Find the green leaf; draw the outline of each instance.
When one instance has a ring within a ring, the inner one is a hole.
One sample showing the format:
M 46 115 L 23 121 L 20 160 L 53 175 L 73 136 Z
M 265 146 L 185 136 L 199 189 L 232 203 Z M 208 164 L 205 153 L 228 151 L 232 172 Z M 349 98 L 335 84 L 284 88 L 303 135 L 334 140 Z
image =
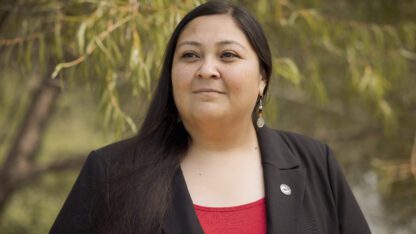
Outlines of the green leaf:
M 279 76 L 283 77 L 285 79 L 289 80 L 293 85 L 298 86 L 299 86 L 302 79 L 299 71 L 295 63 L 289 58 L 276 58 L 278 59 L 274 59 L 274 64 L 275 73 Z
M 85 52 L 85 34 L 87 26 L 87 22 L 85 21 L 83 21 L 80 25 L 77 31 L 77 36 L 78 50 L 79 54 L 84 54 Z

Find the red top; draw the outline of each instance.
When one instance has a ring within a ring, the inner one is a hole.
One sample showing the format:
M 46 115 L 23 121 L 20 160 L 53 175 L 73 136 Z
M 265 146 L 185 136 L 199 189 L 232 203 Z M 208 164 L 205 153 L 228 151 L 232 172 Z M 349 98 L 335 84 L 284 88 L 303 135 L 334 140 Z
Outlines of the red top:
M 200 223 L 203 229 L 206 234 L 216 234 L 220 233 L 235 234 L 266 234 L 266 208 L 265 199 L 263 198 L 257 201 L 242 205 L 229 207 L 206 207 L 193 204 Z

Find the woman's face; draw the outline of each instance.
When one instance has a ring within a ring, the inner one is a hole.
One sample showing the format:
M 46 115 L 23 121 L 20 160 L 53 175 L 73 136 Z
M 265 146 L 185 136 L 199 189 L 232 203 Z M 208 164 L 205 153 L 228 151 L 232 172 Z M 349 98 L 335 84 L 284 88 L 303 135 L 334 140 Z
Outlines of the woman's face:
M 258 95 L 262 95 L 266 83 L 262 78 L 258 58 L 244 34 L 229 15 L 212 15 L 198 17 L 191 21 L 182 32 L 178 39 L 172 65 L 172 80 L 174 100 L 181 118 L 185 124 L 195 121 L 226 121 L 226 123 L 232 123 L 240 121 L 251 121 L 251 114 L 255 105 Z

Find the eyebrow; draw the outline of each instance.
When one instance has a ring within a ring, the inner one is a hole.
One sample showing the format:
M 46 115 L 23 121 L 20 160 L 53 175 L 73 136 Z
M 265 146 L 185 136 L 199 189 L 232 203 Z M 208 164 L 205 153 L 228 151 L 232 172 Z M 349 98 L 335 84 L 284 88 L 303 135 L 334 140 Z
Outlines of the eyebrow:
M 233 44 L 238 46 L 245 50 L 247 49 L 241 44 L 235 41 L 231 40 L 224 40 L 219 42 L 218 42 L 215 44 L 223 46 L 224 45 L 228 45 Z M 186 45 L 190 45 L 200 47 L 202 46 L 202 44 L 196 41 L 185 41 L 178 44 L 177 47 L 178 49 L 181 46 Z

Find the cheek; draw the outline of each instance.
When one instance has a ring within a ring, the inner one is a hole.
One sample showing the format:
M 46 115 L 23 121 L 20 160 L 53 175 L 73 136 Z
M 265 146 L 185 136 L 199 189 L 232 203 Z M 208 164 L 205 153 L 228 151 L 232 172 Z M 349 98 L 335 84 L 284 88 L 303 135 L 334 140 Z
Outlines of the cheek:
M 172 66 L 172 82 L 175 82 L 181 85 L 182 85 L 188 82 L 189 83 L 193 76 L 193 70 L 191 66 L 184 64 L 178 64 Z
M 186 105 L 188 98 L 189 91 L 191 88 L 191 81 L 189 68 L 188 70 L 186 66 L 182 66 L 178 64 L 179 65 L 176 65 L 172 66 L 172 72 L 171 76 L 173 93 L 174 101 L 179 111 L 182 112 Z
M 230 79 L 228 79 L 228 85 L 231 92 L 242 95 L 246 96 L 247 94 L 247 98 L 251 97 L 252 95 L 257 96 L 260 82 L 260 76 L 257 70 L 252 70 L 245 68 L 246 69 L 242 68 L 241 69 L 237 69 L 232 71 L 229 71 L 227 75 Z
M 174 95 L 178 94 L 180 93 L 180 89 L 185 85 L 186 77 L 184 77 L 184 74 L 183 69 L 177 66 L 173 66 L 172 69 L 171 80 L 172 78 L 172 84 Z

